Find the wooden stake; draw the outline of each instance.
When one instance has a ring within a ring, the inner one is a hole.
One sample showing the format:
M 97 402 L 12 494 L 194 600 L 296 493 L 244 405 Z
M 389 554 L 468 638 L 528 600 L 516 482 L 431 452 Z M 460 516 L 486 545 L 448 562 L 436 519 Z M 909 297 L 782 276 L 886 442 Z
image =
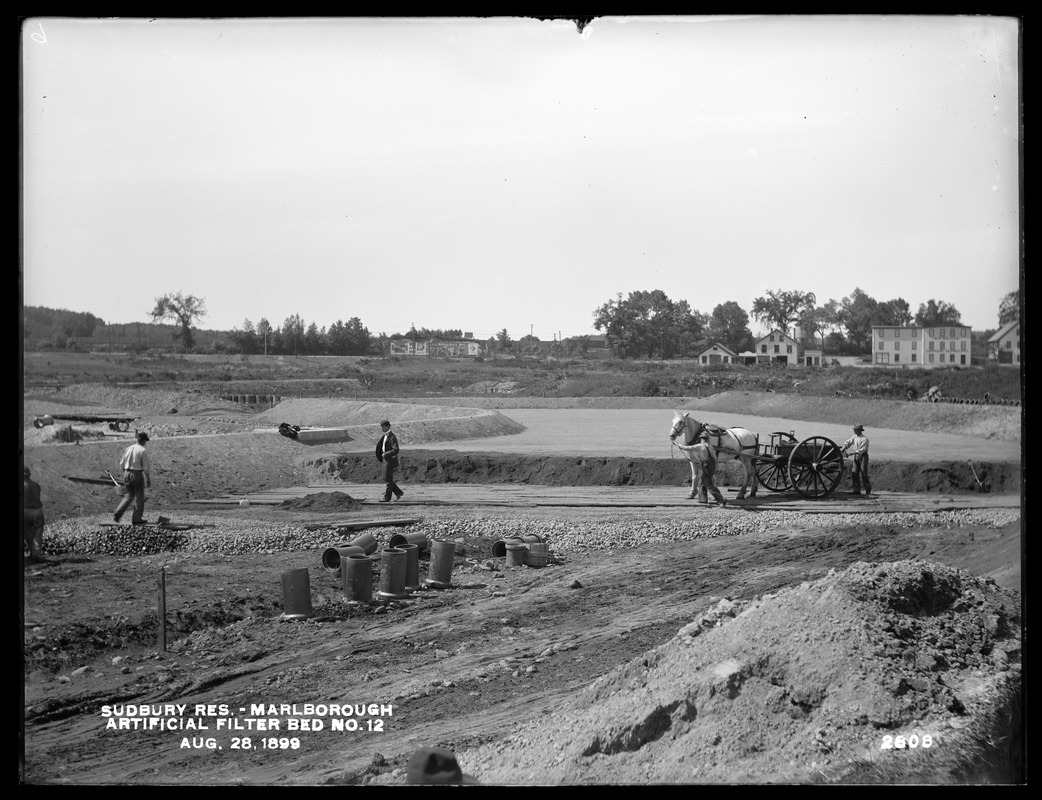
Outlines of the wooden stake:
M 159 628 L 159 648 L 161 652 L 166 652 L 166 619 L 165 596 L 165 567 L 161 567 L 158 580 L 158 606 Z

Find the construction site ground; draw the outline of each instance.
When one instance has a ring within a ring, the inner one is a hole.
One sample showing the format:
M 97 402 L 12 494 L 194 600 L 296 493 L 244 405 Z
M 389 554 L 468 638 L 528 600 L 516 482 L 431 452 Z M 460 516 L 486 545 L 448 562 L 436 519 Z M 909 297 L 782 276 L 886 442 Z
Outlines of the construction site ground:
M 158 465 L 147 512 L 229 543 L 227 551 L 182 549 L 144 554 L 65 551 L 24 570 L 24 782 L 35 784 L 307 785 L 405 782 L 406 759 L 420 746 L 455 749 L 464 771 L 489 784 L 849 782 L 890 783 L 1006 782 L 1018 779 L 1020 639 L 1022 560 L 1020 410 L 792 398 L 762 397 L 558 401 L 556 410 L 656 411 L 654 442 L 634 441 L 593 413 L 586 428 L 575 414 L 532 452 L 494 452 L 487 442 L 515 448 L 537 423 L 505 398 L 396 403 L 297 399 L 261 412 L 205 398 L 106 394 L 100 388 L 68 387 L 50 398 L 26 400 L 25 459 L 41 483 L 49 523 L 133 539 L 138 531 L 109 527 L 116 489 L 67 478 L 102 479 L 128 438 L 90 426 L 33 428 L 32 415 L 67 408 L 132 410 Z M 820 502 L 781 492 L 739 502 L 727 477 L 728 509 L 696 505 L 686 497 L 687 466 L 670 455 L 665 437 L 672 406 L 728 424 L 735 415 L 772 420 L 807 436 L 862 421 L 879 453 L 874 496 L 850 497 L 848 483 Z M 384 547 L 404 519 L 457 544 L 452 585 L 370 605 L 346 602 L 341 576 L 320 561 L 324 550 L 368 529 Z M 380 505 L 379 466 L 369 453 L 380 417 L 394 417 L 404 451 L 403 501 Z M 546 568 L 508 567 L 491 549 L 508 531 L 547 538 L 556 557 Z M 277 434 L 279 422 L 318 427 L 339 424 L 352 432 L 343 443 L 312 448 Z M 314 614 L 307 620 L 286 620 L 285 572 L 307 568 Z M 119 729 L 105 713 L 140 706 L 177 729 Z M 309 546 L 279 546 L 267 531 L 310 530 Z M 929 452 L 907 446 L 909 432 L 934 438 Z M 157 619 L 161 596 L 169 623 L 162 649 Z M 887 594 L 896 580 L 912 606 Z M 983 458 L 982 446 L 1013 456 Z

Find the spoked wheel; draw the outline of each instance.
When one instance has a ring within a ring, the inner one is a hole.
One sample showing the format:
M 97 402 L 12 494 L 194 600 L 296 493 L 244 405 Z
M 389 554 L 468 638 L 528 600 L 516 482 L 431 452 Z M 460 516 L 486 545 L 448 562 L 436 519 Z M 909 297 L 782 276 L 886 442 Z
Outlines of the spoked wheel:
M 825 437 L 813 437 L 802 442 L 793 449 L 788 461 L 788 473 L 792 488 L 807 498 L 813 499 L 826 497 L 842 482 L 844 467 L 842 451 L 833 441 Z
M 122 432 L 128 431 L 130 427 L 130 420 L 119 420 L 115 422 L 115 430 Z
M 779 458 L 774 460 L 757 460 L 754 467 L 757 479 L 764 488 L 773 492 L 781 492 L 789 488 L 788 478 L 785 461 Z
M 784 432 L 777 432 L 771 435 L 772 441 L 777 443 L 777 447 L 773 448 L 776 454 L 774 458 L 766 457 L 762 460 L 758 459 L 754 461 L 754 470 L 760 484 L 769 491 L 778 492 L 788 490 L 790 486 L 784 450 L 785 446 L 794 445 L 797 440 L 789 434 Z M 778 450 L 782 451 L 780 455 L 776 455 Z

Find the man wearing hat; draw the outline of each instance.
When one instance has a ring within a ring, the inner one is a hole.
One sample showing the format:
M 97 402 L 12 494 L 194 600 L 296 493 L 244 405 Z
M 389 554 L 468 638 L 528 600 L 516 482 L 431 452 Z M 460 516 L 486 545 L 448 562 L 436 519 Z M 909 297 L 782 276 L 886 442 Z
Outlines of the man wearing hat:
M 398 466 L 399 446 L 396 436 L 391 430 L 391 423 L 387 420 L 383 420 L 380 424 L 382 435 L 377 443 L 375 451 L 377 460 L 383 463 L 383 476 L 385 484 L 385 490 L 384 495 L 380 502 L 390 502 L 393 493 L 395 499 L 400 499 L 404 493 L 394 480 L 394 473 Z
M 114 513 L 114 520 L 118 523 L 126 510 L 133 504 L 132 524 L 139 525 L 144 523 L 145 488 L 151 488 L 150 461 L 145 446 L 150 439 L 146 432 L 137 432 L 136 443 L 126 448 L 122 455 L 119 463 L 127 493 L 122 499 Z
M 869 477 L 869 440 L 864 434 L 864 425 L 858 424 L 853 427 L 854 435 L 844 442 L 842 446 L 842 451 L 845 456 L 849 450 L 853 450 L 852 494 L 857 495 L 861 494 L 861 482 L 863 481 L 865 488 L 865 495 L 871 495 L 871 485 Z
M 452 785 L 479 784 L 477 780 L 463 774 L 453 751 L 442 748 L 420 748 L 413 753 L 408 762 L 405 782 L 410 785 Z
M 690 497 L 695 498 L 697 492 L 700 503 L 708 503 L 708 493 L 712 495 L 722 507 L 726 507 L 726 501 L 715 483 L 715 472 L 717 464 L 717 456 L 710 443 L 710 435 L 707 431 L 703 430 L 699 437 L 700 443 L 691 446 L 675 445 L 680 449 L 688 451 L 688 455 L 698 474 L 693 483 Z
M 50 562 L 43 554 L 43 533 L 45 521 L 42 507 L 41 492 L 39 484 L 31 479 L 31 469 L 27 466 L 23 466 L 23 531 L 24 542 L 29 550 L 29 561 L 35 563 Z

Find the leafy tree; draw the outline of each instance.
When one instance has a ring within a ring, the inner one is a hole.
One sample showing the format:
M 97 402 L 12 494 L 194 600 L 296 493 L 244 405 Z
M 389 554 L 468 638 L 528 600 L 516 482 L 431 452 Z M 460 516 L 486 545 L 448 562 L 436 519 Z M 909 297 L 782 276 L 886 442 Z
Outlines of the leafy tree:
M 1003 326 L 1009 323 L 1020 319 L 1021 291 L 1018 289 L 1009 293 L 1002 299 L 999 309 L 999 327 Z
M 304 336 L 305 332 L 304 323 L 299 314 L 293 314 L 284 321 L 281 331 L 281 337 L 280 348 L 283 352 L 288 353 L 298 354 L 304 350 Z
M 316 323 L 312 322 L 308 327 L 304 335 L 304 351 L 310 354 L 321 354 L 324 348 L 325 332 L 324 328 L 320 331 Z
M 174 339 L 181 339 L 183 346 L 190 351 L 194 345 L 194 339 L 191 328 L 196 321 L 206 315 L 204 299 L 178 292 L 156 298 L 156 304 L 151 314 L 153 323 L 172 318 L 182 329 L 174 333 Z
M 257 333 L 252 322 L 247 317 L 244 321 L 242 329 L 233 329 L 230 334 L 231 340 L 241 354 L 253 354 L 257 352 L 257 348 L 258 340 Z
M 687 301 L 673 302 L 662 290 L 631 292 L 625 301 L 620 293 L 594 312 L 594 328 L 605 331 L 607 343 L 613 355 L 620 357 L 635 357 L 639 356 L 671 358 L 690 349 L 699 338 L 706 323 L 704 315 L 692 312 Z
M 273 333 L 272 328 L 269 322 L 266 318 L 262 317 L 258 323 L 256 329 L 257 336 L 263 346 L 263 351 L 265 355 L 267 354 L 269 341 Z
M 502 351 L 506 352 L 510 350 L 512 345 L 512 341 L 508 334 L 507 329 L 505 328 L 496 334 L 495 338 L 498 346 Z
M 798 291 L 779 291 L 768 291 L 766 297 L 755 298 L 752 310 L 752 316 L 767 325 L 776 327 L 788 334 L 792 326 L 804 313 L 813 309 L 817 297 L 812 293 L 806 293 Z
M 842 307 L 839 311 L 839 318 L 846 330 L 848 340 L 856 351 L 863 352 L 871 347 L 871 331 L 877 317 L 879 302 L 857 287 L 850 296 L 843 298 Z
M 913 319 L 908 302 L 901 298 L 895 299 L 878 304 L 877 317 L 874 324 L 878 325 L 899 326 L 907 326 Z
M 942 301 L 931 299 L 925 304 L 921 304 L 915 316 L 915 323 L 920 326 L 927 327 L 938 325 L 961 325 L 961 314 L 954 306 Z
M 753 342 L 753 336 L 748 326 L 749 322 L 749 315 L 734 301 L 729 301 L 718 305 L 714 309 L 708 322 L 708 336 L 710 340 L 719 342 L 736 353 L 751 349 Z

